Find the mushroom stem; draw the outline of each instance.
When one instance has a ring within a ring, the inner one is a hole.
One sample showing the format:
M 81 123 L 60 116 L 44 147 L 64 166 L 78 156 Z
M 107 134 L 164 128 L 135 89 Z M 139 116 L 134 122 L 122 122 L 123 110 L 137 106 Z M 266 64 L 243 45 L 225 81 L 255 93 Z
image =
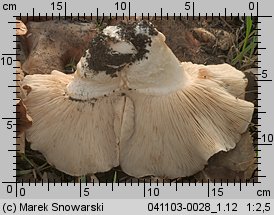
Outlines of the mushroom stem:
M 77 65 L 77 70 L 74 74 L 74 77 L 71 82 L 67 85 L 66 90 L 67 93 L 70 98 L 77 100 L 89 100 L 100 97 L 105 96 L 107 96 L 114 92 L 118 87 L 120 82 L 118 78 L 116 77 L 111 77 L 104 72 L 96 72 L 91 69 L 87 69 L 84 65 L 86 60 L 83 56 Z
M 155 37 L 150 45 L 152 46 L 147 45 L 147 47 L 150 51 L 147 56 L 147 59 L 143 59 L 142 61 L 138 61 L 132 65 L 130 65 L 130 69 L 121 72 L 127 73 L 127 84 L 129 88 L 135 89 L 139 92 L 148 94 L 153 95 L 159 95 L 168 94 L 184 88 L 192 82 L 190 77 L 183 69 L 180 62 L 170 49 L 165 43 L 165 36 L 158 31 L 159 36 Z M 168 73 L 165 71 L 169 71 Z

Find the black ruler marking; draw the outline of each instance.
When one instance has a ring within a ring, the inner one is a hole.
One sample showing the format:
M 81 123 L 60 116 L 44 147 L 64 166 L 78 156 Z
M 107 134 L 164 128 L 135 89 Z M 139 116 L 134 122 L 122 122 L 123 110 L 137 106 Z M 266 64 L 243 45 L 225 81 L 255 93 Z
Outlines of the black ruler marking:
M 144 192 L 143 196 L 146 197 L 146 185 L 145 178 L 143 183 L 144 185 Z
M 129 8 L 128 14 L 129 12 L 128 17 L 129 15 L 129 19 L 130 21 L 130 16 L 131 16 L 130 12 L 131 8 L 130 1 L 128 2 Z
M 80 197 L 82 197 L 82 185 L 81 178 L 79 183 L 81 184 L 79 185 L 80 191 Z
M 207 183 L 208 186 L 207 187 L 208 192 L 207 193 L 207 197 L 210 197 L 210 183 L 208 182 L 210 182 L 208 178 Z
M 18 197 L 18 189 L 17 191 L 18 187 L 17 180 L 15 180 L 15 196 Z
M 65 2 L 65 9 L 64 7 L 65 13 L 65 21 L 66 19 L 66 14 L 67 10 L 66 12 L 67 8 L 66 1 Z
M 195 11 L 195 4 L 196 3 L 192 2 L 192 15 L 194 21 Z

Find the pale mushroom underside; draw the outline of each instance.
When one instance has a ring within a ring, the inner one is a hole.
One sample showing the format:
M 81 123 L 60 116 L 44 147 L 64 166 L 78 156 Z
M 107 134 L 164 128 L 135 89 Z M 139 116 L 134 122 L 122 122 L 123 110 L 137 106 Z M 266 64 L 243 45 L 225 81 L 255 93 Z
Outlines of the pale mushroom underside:
M 51 75 L 38 75 L 26 76 L 24 84 L 30 86 L 31 90 L 26 99 L 25 103 L 33 120 L 33 125 L 27 132 L 27 138 L 33 149 L 41 151 L 50 163 L 60 170 L 72 175 L 81 175 L 89 173 L 103 172 L 119 165 L 127 174 L 137 177 L 149 175 L 171 178 L 190 176 L 203 169 L 210 157 L 220 151 L 227 151 L 234 148 L 241 136 L 247 129 L 253 113 L 253 104 L 235 97 L 233 89 L 245 89 L 246 81 L 241 74 L 236 75 L 241 82 L 237 81 L 222 75 L 224 66 L 220 66 L 221 70 L 218 70 L 218 66 L 208 67 L 206 71 L 210 73 L 210 78 L 199 77 L 199 69 L 195 66 L 197 72 L 190 73 L 190 67 L 185 68 L 189 74 L 198 78 L 192 85 L 167 95 L 153 96 L 135 91 L 125 91 L 126 97 L 116 94 L 105 97 L 96 98 L 96 103 L 70 100 L 65 93 L 66 86 L 74 77 L 54 71 Z M 234 71 L 227 72 L 233 76 Z
M 238 98 L 244 99 L 245 97 L 245 89 L 247 85 L 247 80 L 244 73 L 240 71 L 228 64 L 209 65 L 195 64 L 194 64 L 190 62 L 182 62 L 181 64 L 186 72 L 194 78 L 208 79 L 213 81 L 217 83 L 221 86 L 228 92 Z
M 25 77 L 24 84 L 32 88 L 24 101 L 33 120 L 33 126 L 27 130 L 26 135 L 27 140 L 31 143 L 31 148 L 42 152 L 45 156 L 48 162 L 60 170 L 71 175 L 83 175 L 88 173 L 101 172 L 107 171 L 114 167 L 120 165 L 118 160 L 119 154 L 114 129 L 113 115 L 115 115 L 113 106 L 118 102 L 118 97 L 104 97 L 93 100 L 89 102 L 84 102 L 72 100 L 67 96 L 65 90 L 67 85 L 74 77 L 55 71 L 50 75 L 30 75 Z
M 167 178 L 172 178 L 190 176 L 203 169 L 210 157 L 220 151 L 227 151 L 234 148 L 241 137 L 241 134 L 245 132 L 251 120 L 253 111 L 253 104 L 249 102 L 236 98 L 227 92 L 221 87 L 213 81 L 201 79 L 184 89 L 167 95 L 158 96 L 154 96 L 132 92 L 127 94 L 134 104 L 135 113 L 134 124 L 134 131 L 131 137 L 125 138 L 121 137 L 120 148 L 120 164 L 122 169 L 128 174 L 136 177 L 140 177 L 148 175 L 154 175 Z

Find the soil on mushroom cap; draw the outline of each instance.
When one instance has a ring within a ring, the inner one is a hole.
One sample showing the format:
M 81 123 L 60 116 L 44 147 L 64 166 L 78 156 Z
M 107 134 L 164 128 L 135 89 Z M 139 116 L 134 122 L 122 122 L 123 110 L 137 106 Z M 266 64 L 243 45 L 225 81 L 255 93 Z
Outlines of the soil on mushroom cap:
M 104 71 L 112 77 L 117 77 L 117 76 L 116 72 L 121 70 L 127 62 L 128 63 L 132 61 L 132 54 L 122 54 L 115 52 L 109 48 L 108 42 L 117 42 L 114 39 L 107 36 L 102 33 L 101 33 L 96 37 L 94 38 L 90 44 L 88 51 L 89 55 L 85 54 L 84 57 L 86 57 L 88 64 L 89 69 L 93 70 L 95 74 L 99 73 L 100 71 Z
M 109 47 L 109 43 L 115 43 L 119 42 L 116 38 L 110 37 L 102 33 L 102 32 L 96 37 L 91 41 L 88 51 L 89 55 L 86 54 L 84 55 L 87 59 L 89 69 L 92 69 L 96 74 L 101 71 L 104 71 L 112 77 L 117 77 L 116 72 L 121 70 L 127 63 L 132 63 L 136 61 L 139 61 L 146 57 L 146 55 L 149 51 L 146 45 L 151 46 L 151 36 L 157 35 L 158 33 L 151 24 L 146 21 L 140 23 L 136 22 L 129 24 L 119 24 L 118 27 L 120 30 L 118 33 L 122 40 L 132 43 L 137 50 L 137 54 L 122 54 L 114 51 Z M 137 33 L 136 28 L 138 26 L 148 34 Z
M 117 26 L 121 28 L 121 30 L 119 33 L 121 37 L 127 41 L 131 42 L 134 45 L 138 52 L 134 57 L 133 62 L 137 60 L 142 60 L 149 51 L 146 49 L 147 45 L 151 46 L 151 37 L 154 36 L 158 35 L 158 33 L 155 29 L 155 26 L 154 26 L 150 23 L 146 21 L 139 22 L 141 23 L 135 22 L 130 24 L 126 24 L 122 23 Z M 147 31 L 148 35 L 144 34 L 136 34 L 135 28 L 136 28 L 138 24 L 139 28 L 143 29 Z

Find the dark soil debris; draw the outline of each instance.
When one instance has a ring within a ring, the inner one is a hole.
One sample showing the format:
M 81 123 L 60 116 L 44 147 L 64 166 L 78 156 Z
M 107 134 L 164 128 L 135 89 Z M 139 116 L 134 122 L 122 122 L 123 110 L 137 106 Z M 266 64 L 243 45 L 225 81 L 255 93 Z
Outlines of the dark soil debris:
M 107 36 L 102 33 L 101 32 L 98 36 L 93 39 L 89 47 L 89 52 L 90 56 L 84 55 L 87 59 L 89 69 L 92 69 L 95 73 L 96 74 L 101 71 L 105 71 L 105 72 L 113 77 L 115 77 L 115 72 L 119 71 L 128 63 L 132 61 L 132 54 L 122 54 L 114 51 L 110 48 L 109 47 L 109 43 L 112 42 L 117 42 L 114 39 Z
M 122 41 L 128 42 L 132 43 L 136 50 L 137 50 L 137 54 L 124 54 L 113 51 L 110 47 L 110 43 L 118 43 L 121 41 L 117 41 L 117 39 L 104 34 L 103 32 L 99 33 L 97 37 L 94 38 L 90 44 L 88 52 L 90 56 L 84 55 L 87 57 L 88 65 L 89 69 L 92 69 L 96 74 L 101 71 L 104 71 L 112 77 L 117 77 L 117 73 L 116 75 L 115 72 L 120 71 L 126 64 L 142 60 L 143 58 L 147 59 L 146 55 L 149 51 L 146 47 L 151 45 L 151 36 L 154 36 L 158 34 L 153 25 L 146 21 L 140 22 L 135 22 L 131 24 L 127 24 L 121 23 L 117 26 L 120 29 L 118 33 Z M 145 32 L 145 34 L 136 32 L 136 28 L 137 26 Z

